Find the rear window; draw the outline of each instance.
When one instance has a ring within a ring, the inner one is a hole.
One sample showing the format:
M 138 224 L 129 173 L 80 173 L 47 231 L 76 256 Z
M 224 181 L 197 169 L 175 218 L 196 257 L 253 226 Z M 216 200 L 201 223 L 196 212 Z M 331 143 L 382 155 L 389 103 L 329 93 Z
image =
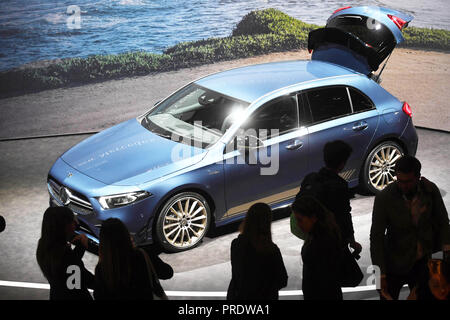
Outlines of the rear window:
M 329 87 L 317 89 L 309 90 L 306 93 L 306 95 L 310 105 L 313 121 L 314 122 L 319 122 L 338 117 L 348 114 L 352 113 L 350 104 L 346 88 L 343 85 L 338 87 Z
M 374 49 L 378 53 L 382 53 L 384 51 L 388 53 L 392 51 L 392 47 L 396 44 L 394 36 L 388 28 L 377 20 L 363 16 L 355 15 L 341 15 L 332 19 L 327 23 L 327 27 L 332 27 L 337 28 L 352 34 L 357 37 L 366 44 Z
M 373 109 L 375 107 L 374 106 L 371 100 L 359 91 L 349 87 L 349 90 L 352 102 L 353 110 L 355 112 L 360 112 Z

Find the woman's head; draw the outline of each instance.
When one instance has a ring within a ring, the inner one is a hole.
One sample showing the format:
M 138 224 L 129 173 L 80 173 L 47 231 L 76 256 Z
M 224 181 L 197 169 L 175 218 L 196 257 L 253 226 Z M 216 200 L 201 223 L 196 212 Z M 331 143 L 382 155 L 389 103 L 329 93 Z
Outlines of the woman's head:
M 67 241 L 69 241 L 74 234 L 76 226 L 76 221 L 73 213 L 68 207 L 49 207 L 44 214 L 41 230 L 41 237 L 39 240 L 36 254 L 38 263 L 42 271 L 48 280 L 58 275 L 56 275 L 62 262 L 63 256 L 67 246 Z
M 100 243 L 99 250 L 99 254 L 101 258 L 106 255 L 110 255 L 114 252 L 130 252 L 133 248 L 133 246 L 130 235 L 128 230 L 121 220 L 114 218 L 109 218 L 103 222 L 100 230 L 99 239 Z
M 52 243 L 66 243 L 74 234 L 76 226 L 76 221 L 73 212 L 69 208 L 65 207 L 49 207 L 44 214 L 42 225 L 41 234 L 41 239 L 44 239 L 45 242 Z
M 109 218 L 102 223 L 99 236 L 99 262 L 101 266 L 103 277 L 110 290 L 120 290 L 120 288 L 128 285 L 131 277 L 131 254 L 133 253 L 134 247 L 128 230 L 121 220 L 114 218 Z
M 337 226 L 335 222 L 333 214 L 326 209 L 317 199 L 311 196 L 302 196 L 295 200 L 291 207 L 293 212 L 294 213 L 299 227 L 303 232 L 308 233 L 312 233 L 314 229 L 318 224 L 338 234 L 337 230 L 338 230 Z
M 249 209 L 245 218 L 241 226 L 241 233 L 249 238 L 256 247 L 259 244 L 265 244 L 272 241 L 271 234 L 271 229 L 272 213 L 271 209 L 267 204 L 263 203 L 257 203 L 252 205 Z

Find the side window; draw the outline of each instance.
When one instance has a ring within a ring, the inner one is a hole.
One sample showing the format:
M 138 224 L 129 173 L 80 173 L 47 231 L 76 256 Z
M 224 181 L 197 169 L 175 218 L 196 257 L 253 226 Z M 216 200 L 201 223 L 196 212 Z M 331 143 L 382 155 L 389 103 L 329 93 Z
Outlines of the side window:
M 306 95 L 310 105 L 312 116 L 314 122 L 318 122 L 352 113 L 346 88 L 343 86 L 339 86 L 337 87 L 329 87 L 316 89 L 307 91 Z
M 349 87 L 349 90 L 352 102 L 353 110 L 355 113 L 373 109 L 375 107 L 374 106 L 371 100 L 367 97 L 357 90 Z
M 267 129 L 267 138 L 270 138 L 271 130 L 276 129 L 279 135 L 290 130 L 298 127 L 298 117 L 297 100 L 296 96 L 286 96 L 267 103 L 254 112 L 242 127 L 243 130 L 254 129 L 259 135 L 261 130 Z

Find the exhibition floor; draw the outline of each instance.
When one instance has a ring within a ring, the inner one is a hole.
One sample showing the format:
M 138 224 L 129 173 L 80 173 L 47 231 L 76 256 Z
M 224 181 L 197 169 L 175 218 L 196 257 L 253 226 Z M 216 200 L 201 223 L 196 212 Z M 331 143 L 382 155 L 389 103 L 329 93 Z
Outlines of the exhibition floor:
M 86 135 L 0 142 L 0 148 L 2 152 L 0 167 L 0 211 L 7 223 L 5 231 L 0 234 L 0 300 L 31 299 L 48 299 L 48 285 L 36 262 L 35 255 L 43 214 L 48 205 L 48 194 L 46 184 L 47 172 L 57 157 L 66 150 L 86 137 Z M 185 252 L 173 254 L 161 253 L 160 257 L 174 268 L 174 278 L 161 282 L 170 299 L 225 299 L 226 292 L 231 275 L 230 254 L 230 243 L 237 235 L 237 228 L 240 224 L 237 223 L 211 231 L 199 247 Z M 419 141 L 417 156 L 422 163 L 422 174 L 438 185 L 447 207 L 450 203 L 450 196 L 447 192 L 450 188 L 450 172 L 448 168 L 450 134 L 444 132 L 422 129 L 418 129 Z M 289 218 L 276 215 L 272 227 L 273 240 L 280 248 L 289 276 L 288 286 L 280 292 L 280 299 L 302 299 L 301 291 L 302 271 L 300 252 L 302 242 L 290 233 Z M 374 197 L 357 195 L 351 202 L 356 240 L 364 246 L 359 263 L 364 273 L 371 264 L 369 249 L 369 235 L 371 223 L 371 213 Z M 355 300 L 379 299 L 368 273 L 358 288 L 344 289 L 344 299 Z M 93 272 L 98 259 L 94 254 L 86 253 L 84 257 L 85 266 Z M 402 296 L 406 295 L 408 290 L 404 289 Z

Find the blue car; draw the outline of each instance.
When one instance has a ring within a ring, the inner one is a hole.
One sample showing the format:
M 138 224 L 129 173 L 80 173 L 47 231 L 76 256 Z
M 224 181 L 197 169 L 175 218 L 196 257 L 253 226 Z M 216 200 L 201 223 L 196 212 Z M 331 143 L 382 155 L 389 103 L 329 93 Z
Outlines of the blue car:
M 396 11 L 377 7 L 348 7 L 336 11 L 328 20 L 326 26 L 309 33 L 308 48 L 312 53 L 311 60 L 268 63 L 242 67 L 210 75 L 189 83 L 136 118 L 119 124 L 90 137 L 73 147 L 56 160 L 48 175 L 48 188 L 51 206 L 69 206 L 78 217 L 79 229 L 97 244 L 101 222 L 111 217 L 119 218 L 125 223 L 139 246 L 157 241 L 167 251 L 176 252 L 196 247 L 212 225 L 221 226 L 243 218 L 249 207 L 256 202 L 267 202 L 273 209 L 289 205 L 293 200 L 305 175 L 323 167 L 322 148 L 327 141 L 342 139 L 352 146 L 353 153 L 341 175 L 353 187 L 359 185 L 376 194 L 394 180 L 393 165 L 402 154 L 416 154 L 418 138 L 412 122 L 410 105 L 396 98 L 379 85 L 381 65 L 403 39 L 401 30 L 414 18 Z

